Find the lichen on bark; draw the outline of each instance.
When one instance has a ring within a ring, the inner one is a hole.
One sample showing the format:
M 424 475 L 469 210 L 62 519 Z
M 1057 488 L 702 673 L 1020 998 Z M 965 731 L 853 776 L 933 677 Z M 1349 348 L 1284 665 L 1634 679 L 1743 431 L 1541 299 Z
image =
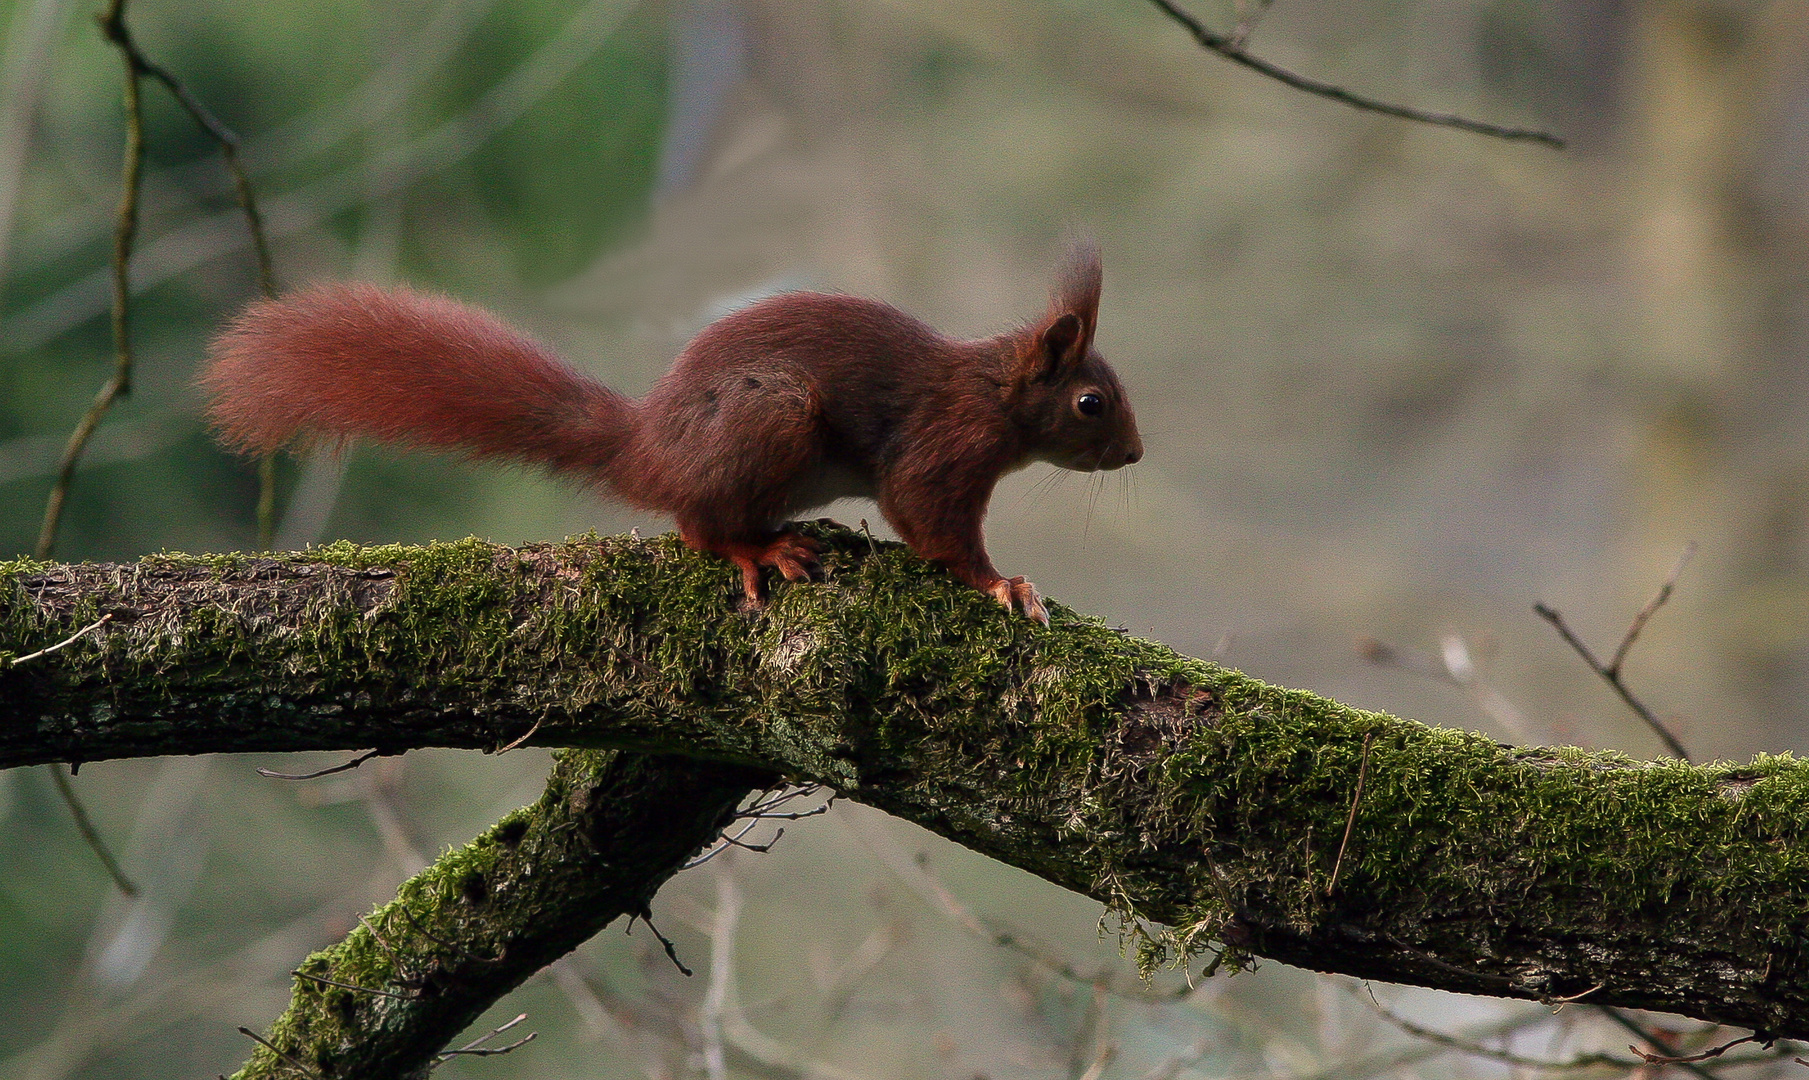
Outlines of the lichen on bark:
M 504 745 L 531 731 L 534 744 L 672 754 L 820 782 L 1111 906 L 1149 964 L 1265 956 L 1316 968 L 1472 992 L 1660 1008 L 1798 1037 L 1809 1033 L 1805 940 L 1809 767 L 1786 756 L 1699 767 L 1568 749 L 1527 749 L 1341 705 L 1181 655 L 1055 605 L 1050 629 L 1016 618 L 897 547 L 824 525 L 826 581 L 776 587 L 769 607 L 746 611 L 729 568 L 664 539 L 598 538 L 511 550 L 471 541 L 420 548 L 331 547 L 289 557 L 159 557 L 120 567 L 0 565 L 0 649 L 19 657 L 111 613 L 117 616 L 77 645 L 0 674 L 0 766 L 157 753 Z

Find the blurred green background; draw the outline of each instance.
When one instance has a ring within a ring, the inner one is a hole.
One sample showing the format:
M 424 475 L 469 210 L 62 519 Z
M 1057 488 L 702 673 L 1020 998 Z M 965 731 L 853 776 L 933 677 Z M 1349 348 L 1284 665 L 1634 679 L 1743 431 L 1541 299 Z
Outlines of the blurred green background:
M 1128 384 L 1148 441 L 1144 463 L 1102 481 L 1032 469 L 1002 484 L 988 523 L 994 560 L 1071 605 L 1270 680 L 1505 739 L 1657 751 L 1657 743 L 1530 611 L 1548 601 L 1604 653 L 1694 540 L 1701 549 L 1633 654 L 1627 677 L 1701 759 L 1809 746 L 1809 288 L 1809 5 L 1688 0 L 1280 0 L 1250 39 L 1274 61 L 1380 97 L 1561 132 L 1565 153 L 1408 124 L 1306 97 L 1203 54 L 1146 2 L 802 0 L 138 2 L 129 16 L 140 42 L 243 136 L 285 285 L 341 278 L 419 282 L 494 308 L 619 388 L 643 392 L 693 331 L 748 297 L 806 285 L 884 297 L 952 332 L 982 335 L 1040 311 L 1065 235 L 1096 236 L 1108 266 L 1099 344 Z M 1095 906 L 856 806 L 795 824 L 771 856 L 734 853 L 673 881 L 654 912 L 699 976 L 680 978 L 644 935 L 609 932 L 502 1004 L 493 1023 L 525 1010 L 540 1039 L 510 1057 L 450 1063 L 447 1074 L 534 1077 L 1110 1078 L 1507 1075 L 1506 1065 L 1445 1053 L 1392 1027 L 1340 982 L 1274 966 L 1174 995 L 1181 976 L 1139 988 Z M 77 782 L 146 895 L 113 897 L 40 771 L 0 776 L 0 1077 L 187 1077 L 230 1071 L 287 998 L 287 971 L 431 857 L 536 794 L 546 758 L 524 750 L 501 758 L 424 751 L 302 786 L 258 779 L 252 767 L 316 768 L 332 760 L 193 759 L 89 765 Z M 0 15 L 0 551 L 29 553 L 61 443 L 109 370 L 106 266 L 122 139 L 119 59 L 71 0 L 3 0 Z M 251 256 L 215 151 L 159 88 L 146 84 L 148 160 L 135 311 L 137 390 L 109 416 L 72 491 L 58 554 L 89 560 L 252 546 L 255 470 L 211 445 L 191 382 L 211 329 L 256 292 Z M 483 536 L 503 543 L 666 526 L 532 474 L 362 446 L 340 459 L 284 460 L 279 545 Z M 1593 1015 L 1379 988 L 1419 1021 L 1454 1030 L 1506 1030 L 1517 1050 L 1555 1056 L 1627 1042 Z M 1200 0 L 1198 15 L 1229 29 L 1240 5 Z M 870 505 L 828 510 L 879 524 Z

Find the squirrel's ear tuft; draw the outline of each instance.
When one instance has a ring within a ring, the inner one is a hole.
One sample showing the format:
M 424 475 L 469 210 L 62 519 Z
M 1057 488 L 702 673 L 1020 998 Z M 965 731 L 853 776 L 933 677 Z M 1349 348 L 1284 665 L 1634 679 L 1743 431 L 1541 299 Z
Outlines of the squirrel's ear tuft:
M 1021 362 L 1020 379 L 1022 383 L 1054 381 L 1066 375 L 1085 358 L 1093 340 L 1102 283 L 1102 270 L 1097 246 L 1089 241 L 1077 241 L 1070 247 L 1047 314 L 1036 326 L 1033 335 L 1033 345 Z
M 1098 245 L 1090 240 L 1083 239 L 1072 242 L 1065 258 L 1060 279 L 1052 301 L 1051 315 L 1070 313 L 1079 318 L 1084 328 L 1085 344 L 1090 345 L 1097 322 L 1097 312 L 1104 278 Z

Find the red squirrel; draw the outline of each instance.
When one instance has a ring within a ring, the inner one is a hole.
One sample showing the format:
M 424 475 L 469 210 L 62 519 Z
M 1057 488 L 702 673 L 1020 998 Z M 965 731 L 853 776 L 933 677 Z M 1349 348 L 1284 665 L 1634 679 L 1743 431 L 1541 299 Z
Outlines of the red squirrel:
M 1034 584 L 996 571 L 983 546 L 982 519 L 998 478 L 1038 460 L 1079 471 L 1114 469 L 1139 461 L 1143 449 L 1132 408 L 1114 371 L 1093 347 L 1102 275 L 1097 249 L 1078 244 L 1070 253 L 1047 313 L 1030 325 L 977 341 L 955 341 L 885 302 L 802 291 L 771 297 L 723 317 L 699 332 L 646 397 L 637 402 L 572 369 L 489 314 L 441 296 L 358 284 L 328 284 L 251 305 L 217 336 L 202 383 L 212 396 L 210 415 L 225 444 L 244 451 L 269 452 L 299 436 L 340 440 L 356 436 L 526 462 L 587 480 L 632 506 L 672 514 L 685 544 L 738 565 L 750 604 L 762 603 L 761 569 L 773 566 L 790 582 L 820 576 L 819 545 L 782 524 L 797 512 L 847 496 L 871 497 L 912 550 L 1005 605 L 1047 625 L 1048 615 Z

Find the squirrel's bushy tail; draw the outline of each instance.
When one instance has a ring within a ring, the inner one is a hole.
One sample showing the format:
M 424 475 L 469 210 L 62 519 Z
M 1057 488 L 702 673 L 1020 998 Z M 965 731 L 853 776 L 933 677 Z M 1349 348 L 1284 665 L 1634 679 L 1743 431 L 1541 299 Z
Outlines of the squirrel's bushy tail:
M 211 397 L 209 415 L 227 444 L 245 451 L 268 452 L 294 439 L 338 441 L 353 437 L 509 459 L 607 480 L 611 464 L 633 438 L 636 415 L 633 401 L 563 364 L 549 352 L 486 313 L 441 296 L 354 284 L 316 286 L 277 300 L 254 303 L 222 331 L 211 346 L 212 359 L 200 381 Z

